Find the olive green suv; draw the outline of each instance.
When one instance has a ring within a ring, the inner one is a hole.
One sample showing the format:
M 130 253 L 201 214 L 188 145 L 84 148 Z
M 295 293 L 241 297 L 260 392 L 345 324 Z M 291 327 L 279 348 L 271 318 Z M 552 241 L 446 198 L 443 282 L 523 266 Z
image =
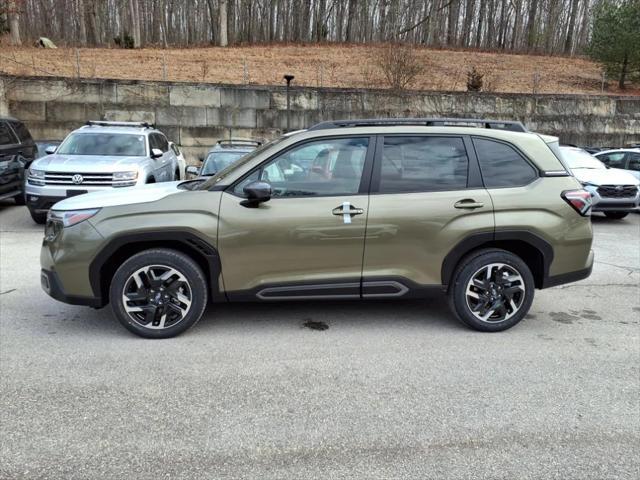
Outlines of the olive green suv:
M 51 297 L 67 303 L 100 307 L 110 303 L 117 319 L 132 332 L 150 338 L 172 337 L 195 325 L 210 302 L 420 298 L 431 287 L 447 293 L 454 316 L 470 327 L 484 331 L 502 331 L 520 322 L 532 304 L 534 290 L 583 279 L 591 273 L 593 260 L 590 215 L 591 197 L 561 162 L 557 138 L 528 132 L 520 123 L 489 120 L 413 119 L 326 121 L 304 131 L 289 133 L 259 148 L 210 178 L 86 194 L 58 202 L 49 213 L 41 255 L 41 285 Z

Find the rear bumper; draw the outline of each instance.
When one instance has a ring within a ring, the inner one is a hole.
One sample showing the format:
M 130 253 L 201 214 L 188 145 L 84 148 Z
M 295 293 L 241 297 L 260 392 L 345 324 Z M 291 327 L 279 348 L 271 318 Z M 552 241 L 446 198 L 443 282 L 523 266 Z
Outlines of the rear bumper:
M 542 289 L 579 281 L 588 278 L 592 273 L 594 257 L 593 251 L 591 249 L 587 262 L 587 266 L 582 269 L 552 276 L 547 276 L 543 282 Z
M 67 295 L 63 289 L 62 284 L 56 272 L 42 269 L 40 278 L 41 280 L 41 287 L 48 295 L 57 300 L 67 304 L 89 306 L 98 308 L 103 306 L 99 298 L 90 297 Z

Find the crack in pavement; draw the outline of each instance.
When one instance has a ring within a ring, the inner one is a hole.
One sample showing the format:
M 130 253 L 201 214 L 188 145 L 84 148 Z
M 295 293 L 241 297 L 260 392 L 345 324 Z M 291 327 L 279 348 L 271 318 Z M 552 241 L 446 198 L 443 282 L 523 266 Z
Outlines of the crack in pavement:
M 640 283 L 609 283 L 607 284 L 578 284 L 555 287 L 558 289 L 576 288 L 585 287 L 609 287 L 613 286 L 618 287 L 631 287 L 638 288 L 640 287 Z

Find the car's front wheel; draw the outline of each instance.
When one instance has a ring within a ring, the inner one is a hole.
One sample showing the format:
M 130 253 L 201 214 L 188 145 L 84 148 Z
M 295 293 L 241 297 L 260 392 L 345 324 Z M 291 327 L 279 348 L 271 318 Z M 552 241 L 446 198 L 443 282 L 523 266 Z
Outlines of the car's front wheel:
M 459 320 L 466 325 L 477 330 L 491 332 L 506 330 L 520 322 L 530 308 L 534 297 L 534 280 L 531 271 L 522 259 L 507 251 L 499 249 L 484 249 L 473 253 L 462 260 L 454 273 L 449 293 L 451 307 Z
M 615 219 L 617 220 L 625 218 L 628 214 L 628 212 L 604 212 L 606 217 L 611 219 Z
M 168 249 L 151 249 L 139 253 L 129 258 L 118 268 L 111 282 L 110 297 L 113 312 L 122 325 L 133 333 L 146 338 L 169 338 L 179 334 L 196 324 L 204 312 L 207 302 L 207 282 L 201 269 L 190 257 L 180 252 Z

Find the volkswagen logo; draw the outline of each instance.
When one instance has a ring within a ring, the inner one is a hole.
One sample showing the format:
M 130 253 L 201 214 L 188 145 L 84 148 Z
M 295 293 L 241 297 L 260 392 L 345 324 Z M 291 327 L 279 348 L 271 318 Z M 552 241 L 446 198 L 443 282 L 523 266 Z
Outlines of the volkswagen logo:
M 619 192 L 623 191 L 623 189 L 624 187 L 620 185 L 617 185 L 615 188 L 615 190 Z
M 74 184 L 80 184 L 82 183 L 84 179 L 83 179 L 82 175 L 78 174 L 74 174 L 71 179 Z

